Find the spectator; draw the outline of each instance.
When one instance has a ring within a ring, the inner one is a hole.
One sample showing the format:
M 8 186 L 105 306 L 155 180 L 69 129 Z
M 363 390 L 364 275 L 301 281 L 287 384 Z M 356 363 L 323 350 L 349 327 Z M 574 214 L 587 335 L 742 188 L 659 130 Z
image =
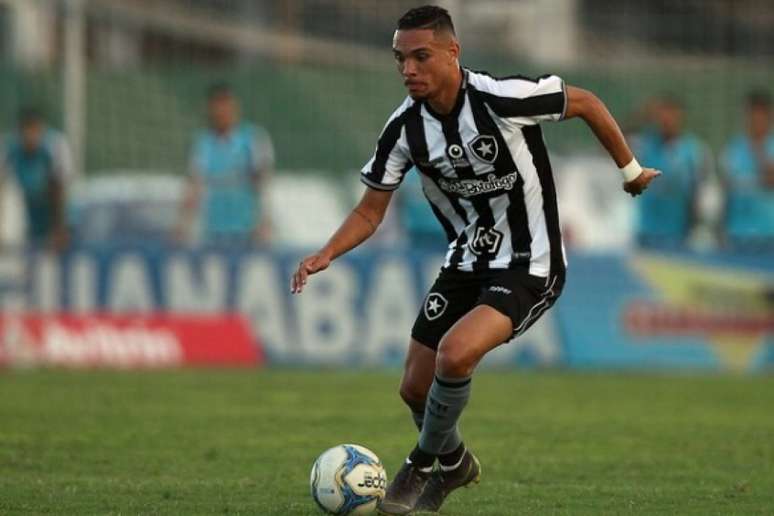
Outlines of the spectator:
M 35 247 L 47 247 L 56 252 L 62 251 L 68 243 L 68 235 L 66 227 L 66 184 L 72 173 L 72 159 L 70 149 L 62 133 L 48 126 L 41 112 L 34 107 L 26 107 L 19 111 L 17 129 L 4 141 L 0 150 L 0 182 L 4 182 L 5 176 L 10 174 L 18 185 L 21 193 L 26 217 L 26 242 Z
M 645 246 L 664 246 L 673 247 L 683 245 L 689 237 L 697 221 L 696 194 L 700 181 L 709 174 L 713 162 L 707 146 L 696 136 L 683 130 L 684 110 L 681 100 L 669 95 L 665 95 L 650 104 L 651 125 L 645 128 L 635 139 L 635 152 L 645 164 L 662 171 L 662 177 L 650 185 L 648 195 L 639 197 L 637 204 L 637 221 L 636 236 L 639 244 Z
M 774 240 L 774 133 L 771 129 L 772 121 L 772 99 L 766 91 L 754 91 L 748 94 L 746 102 L 746 123 L 745 132 L 738 135 L 729 142 L 725 149 L 723 160 L 727 190 L 726 209 L 726 234 L 732 244 L 771 244 Z
M 272 172 L 274 161 L 274 151 L 268 133 L 260 127 L 240 121 L 240 111 L 238 99 L 228 85 L 216 84 L 209 88 L 207 94 L 207 110 L 209 127 L 195 137 L 190 158 L 190 182 L 184 202 L 180 230 L 182 238 L 190 235 L 194 212 L 198 210 L 205 241 L 224 243 L 251 242 L 266 243 L 270 237 L 270 223 L 266 201 L 267 184 Z

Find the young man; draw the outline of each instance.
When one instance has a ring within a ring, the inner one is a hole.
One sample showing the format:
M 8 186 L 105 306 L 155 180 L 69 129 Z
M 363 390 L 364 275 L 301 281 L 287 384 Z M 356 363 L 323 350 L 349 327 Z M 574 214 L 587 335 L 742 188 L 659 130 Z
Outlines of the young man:
M 33 107 L 27 107 L 20 110 L 18 118 L 18 128 L 4 143 L 0 148 L 0 188 L 6 173 L 12 174 L 21 191 L 26 214 L 27 243 L 34 247 L 46 247 L 56 252 L 63 251 L 69 242 L 66 227 L 66 186 L 73 173 L 72 168 L 71 151 L 63 135 L 58 131 L 48 126 L 42 113 Z
M 216 83 L 207 90 L 207 112 L 209 127 L 196 135 L 190 157 L 190 182 L 184 201 L 179 230 L 181 238 L 188 235 L 196 210 L 201 207 L 201 217 L 204 240 L 211 242 L 230 243 L 267 243 L 270 237 L 270 224 L 266 202 L 267 190 L 274 163 L 274 149 L 268 133 L 262 128 L 241 120 L 239 101 L 228 84 Z
M 536 81 L 522 78 L 497 79 L 459 67 L 460 49 L 448 11 L 430 6 L 410 10 L 399 20 L 393 43 L 394 55 L 409 96 L 393 114 L 379 138 L 375 154 L 362 170 L 362 180 L 369 187 L 357 206 L 322 250 L 301 262 L 291 281 L 291 292 L 301 292 L 310 275 L 326 269 L 332 260 L 360 244 L 378 228 L 393 192 L 413 165 L 420 172 L 426 197 L 448 236 L 449 245 L 444 266 L 430 292 L 413 328 L 400 391 L 420 431 L 419 442 L 395 476 L 379 509 L 384 514 L 406 514 L 414 510 L 437 510 L 450 491 L 479 479 L 479 462 L 463 443 L 456 424 L 469 398 L 472 371 L 486 353 L 526 331 L 556 300 L 564 282 L 565 265 L 552 174 L 538 121 L 582 117 L 621 168 L 624 176 L 624 191 L 638 196 L 659 172 L 639 167 L 619 128 L 603 104 L 589 92 L 565 85 L 557 76 L 545 76 Z M 436 459 L 440 468 L 432 473 Z
M 749 93 L 746 100 L 746 124 L 745 131 L 735 136 L 727 145 L 723 157 L 727 189 L 726 216 L 726 235 L 731 245 L 742 247 L 770 246 L 774 244 L 774 132 L 773 128 L 774 110 L 770 94 L 764 90 L 756 90 Z

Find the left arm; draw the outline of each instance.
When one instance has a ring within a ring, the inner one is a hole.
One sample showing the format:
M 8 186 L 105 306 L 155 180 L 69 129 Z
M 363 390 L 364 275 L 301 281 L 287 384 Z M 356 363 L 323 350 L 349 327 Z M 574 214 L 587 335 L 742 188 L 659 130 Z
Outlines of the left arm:
M 255 215 L 255 238 L 258 242 L 267 243 L 271 237 L 272 222 L 270 217 L 271 211 L 268 204 L 270 183 L 274 172 L 274 148 L 269 135 L 262 131 L 256 137 L 253 142 L 254 170 L 254 181 L 255 195 L 259 202 Z
M 633 154 L 627 143 L 619 126 L 603 102 L 592 93 L 577 87 L 566 86 L 567 104 L 565 118 L 579 117 L 583 119 L 614 160 L 619 168 L 623 169 L 635 163 Z M 623 188 L 626 192 L 634 196 L 641 194 L 652 180 L 661 173 L 655 169 L 642 168 L 638 175 L 624 183 Z
M 63 136 L 58 135 L 55 141 L 53 150 L 54 172 L 49 185 L 49 193 L 52 210 L 52 224 L 49 242 L 54 251 L 60 252 L 67 246 L 69 238 L 66 221 L 67 186 L 74 174 L 72 154 L 68 143 Z
M 765 144 L 761 143 L 752 145 L 759 166 L 760 178 L 760 182 L 763 187 L 767 189 L 774 189 L 774 160 L 770 159 L 766 151 Z

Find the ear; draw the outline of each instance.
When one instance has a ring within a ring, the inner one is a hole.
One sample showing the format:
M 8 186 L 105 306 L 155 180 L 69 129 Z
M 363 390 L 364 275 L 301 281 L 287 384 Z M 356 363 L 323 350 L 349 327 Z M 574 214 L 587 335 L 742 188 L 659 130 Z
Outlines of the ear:
M 457 40 L 453 38 L 450 43 L 448 50 L 450 57 L 453 61 L 457 61 L 459 58 L 461 49 L 459 44 Z

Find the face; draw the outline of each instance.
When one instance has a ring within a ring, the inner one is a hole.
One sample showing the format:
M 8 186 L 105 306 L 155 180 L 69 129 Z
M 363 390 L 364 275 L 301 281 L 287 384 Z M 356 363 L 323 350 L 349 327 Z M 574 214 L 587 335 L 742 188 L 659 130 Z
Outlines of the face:
M 30 152 L 35 151 L 40 146 L 43 133 L 43 123 L 40 121 L 28 121 L 23 123 L 20 129 L 22 144 L 25 151 Z
M 668 103 L 661 103 L 656 110 L 656 121 L 660 131 L 663 136 L 668 139 L 678 136 L 682 132 L 683 118 L 683 111 L 679 106 Z
M 398 70 L 411 97 L 417 100 L 433 98 L 444 88 L 449 87 L 454 77 L 454 72 L 458 67 L 459 45 L 452 35 L 441 32 L 437 33 L 428 29 L 396 30 L 393 41 L 393 51 Z
M 754 138 L 759 139 L 765 137 L 769 132 L 771 124 L 771 110 L 768 106 L 762 105 L 755 105 L 748 108 L 748 129 L 750 133 Z
M 233 95 L 224 94 L 213 97 L 208 103 L 208 117 L 211 125 L 217 132 L 225 132 L 231 129 L 237 123 L 239 114 L 239 107 L 237 102 Z

